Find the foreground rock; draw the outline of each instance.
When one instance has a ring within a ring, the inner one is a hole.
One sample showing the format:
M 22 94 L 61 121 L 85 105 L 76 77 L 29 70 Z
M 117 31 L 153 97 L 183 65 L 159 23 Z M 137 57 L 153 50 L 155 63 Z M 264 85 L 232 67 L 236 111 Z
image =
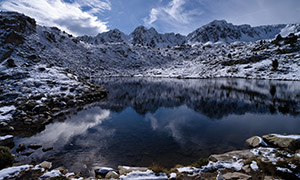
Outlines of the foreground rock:
M 270 134 L 268 135 L 264 135 L 263 138 L 264 140 L 274 146 L 276 146 L 282 148 L 290 148 L 292 150 L 296 150 L 293 148 L 298 148 L 293 146 L 298 146 L 299 149 L 300 145 L 300 135 L 284 135 L 274 134 Z
M 257 136 L 252 136 L 254 137 L 251 137 L 248 139 L 246 141 L 247 144 L 252 147 L 267 146 L 267 145 L 263 140 L 261 137 Z

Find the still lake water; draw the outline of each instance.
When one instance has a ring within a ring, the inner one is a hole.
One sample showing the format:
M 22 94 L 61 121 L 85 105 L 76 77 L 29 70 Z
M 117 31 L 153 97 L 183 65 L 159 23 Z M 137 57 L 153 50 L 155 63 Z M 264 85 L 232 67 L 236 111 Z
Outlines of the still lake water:
M 53 146 L 54 150 L 48 152 L 36 151 L 29 157 L 21 156 L 17 158 L 24 162 L 48 160 L 53 162 L 54 167 L 63 166 L 72 171 L 81 171 L 87 175 L 91 173 L 94 166 L 106 166 L 115 167 L 119 165 L 138 166 L 145 166 L 158 165 L 170 168 L 178 164 L 188 165 L 201 157 L 207 157 L 211 154 L 246 148 L 245 140 L 254 135 L 262 135 L 270 133 L 280 133 L 285 134 L 300 133 L 300 82 L 236 79 L 165 79 L 143 78 L 110 78 L 97 81 L 110 92 L 107 99 L 97 103 L 73 115 L 63 122 L 55 122 L 46 126 L 45 130 L 29 138 L 18 138 L 15 143 L 40 144 L 45 147 Z

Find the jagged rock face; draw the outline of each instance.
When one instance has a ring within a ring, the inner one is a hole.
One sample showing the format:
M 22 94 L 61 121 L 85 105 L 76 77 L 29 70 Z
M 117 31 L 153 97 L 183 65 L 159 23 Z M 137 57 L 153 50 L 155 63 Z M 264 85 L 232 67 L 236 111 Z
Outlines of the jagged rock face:
M 224 41 L 222 42 L 244 41 L 253 41 L 257 40 L 262 39 L 274 38 L 276 34 L 280 33 L 280 31 L 285 25 L 264 26 L 252 27 L 249 25 L 241 25 L 237 26 L 230 23 L 228 23 L 224 20 L 216 20 L 204 26 L 199 28 L 193 32 L 189 34 L 188 33 L 187 40 L 192 43 L 199 42 L 200 42 L 204 43 L 209 41 L 213 42 Z
M 87 42 L 91 44 L 96 45 L 102 44 L 108 42 L 108 43 L 112 43 L 127 42 L 128 36 L 124 34 L 124 33 L 117 29 L 115 29 L 107 32 L 101 33 L 99 33 L 96 37 L 84 36 L 78 38 L 79 40 Z
M 14 44 L 15 45 L 22 44 L 24 41 L 24 36 L 32 33 L 36 32 L 36 24 L 35 20 L 22 14 L 21 14 L 14 12 L 1 12 L 0 17 L 0 38 L 1 40 L 0 44 L 2 45 L 8 43 Z
M 179 35 L 181 34 L 168 33 L 164 34 L 160 34 L 152 27 L 149 29 L 148 29 L 143 26 L 138 26 L 130 35 L 131 39 L 131 43 L 134 45 L 138 44 L 140 45 L 154 47 L 163 47 L 179 45 L 185 43 L 185 36 Z
M 0 17 L 0 28 L 3 30 L 10 31 L 14 31 L 20 33 L 31 33 L 35 32 L 36 26 L 36 21 L 33 19 L 25 15 L 14 12 L 1 12 Z

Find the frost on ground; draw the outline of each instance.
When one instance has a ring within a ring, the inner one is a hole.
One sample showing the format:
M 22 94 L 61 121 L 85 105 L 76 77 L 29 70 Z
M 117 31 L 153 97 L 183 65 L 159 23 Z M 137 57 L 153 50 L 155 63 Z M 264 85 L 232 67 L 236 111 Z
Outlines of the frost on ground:
M 125 175 L 121 175 L 120 178 L 120 180 L 145 180 L 149 179 L 154 180 L 167 180 L 168 178 L 168 176 L 164 173 L 160 173 L 157 175 L 152 171 L 150 170 L 146 170 L 148 171 L 134 171 L 129 173 Z
M 32 165 L 24 165 L 20 166 L 17 166 L 4 169 L 3 168 L 0 172 L 0 180 L 2 180 L 6 178 L 10 178 L 18 175 L 19 172 L 26 170 L 32 167 Z
M 57 177 L 62 175 L 60 171 L 58 170 L 52 170 L 52 171 L 44 173 L 40 178 L 46 178 Z

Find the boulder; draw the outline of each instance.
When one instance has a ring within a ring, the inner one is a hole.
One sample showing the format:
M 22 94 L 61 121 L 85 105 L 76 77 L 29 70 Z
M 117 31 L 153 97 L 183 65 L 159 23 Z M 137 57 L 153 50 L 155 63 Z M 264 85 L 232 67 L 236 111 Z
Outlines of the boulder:
M 41 148 L 42 146 L 43 145 L 35 144 L 30 144 L 29 143 L 28 148 L 36 150 L 37 149 Z
M 263 135 L 262 137 L 267 143 L 277 147 L 284 148 L 288 148 L 297 141 L 300 141 L 300 135 L 285 135 L 273 134 Z
M 254 154 L 249 150 L 241 150 L 237 151 L 233 151 L 222 154 L 212 155 L 209 157 L 209 160 L 217 162 L 215 161 L 230 161 L 236 158 L 241 159 L 248 159 L 254 157 Z
M 17 67 L 17 65 L 16 65 L 14 60 L 12 59 L 8 59 L 6 62 L 6 66 L 9 68 Z
M 49 169 L 52 167 L 52 163 L 47 161 L 44 161 L 38 165 L 40 168 Z
M 95 171 L 94 169 L 96 177 L 100 177 L 98 176 L 102 177 L 105 177 L 107 173 L 114 170 L 113 168 L 105 167 L 98 167 L 100 168 L 96 168 Z
M 130 173 L 128 172 L 137 171 L 147 171 L 148 169 L 149 168 L 141 167 L 136 167 L 122 166 L 118 166 L 119 171 L 120 175 Z
M 16 152 L 21 152 L 25 150 L 26 149 L 26 145 L 24 144 L 19 144 L 17 150 L 16 148 Z
M 261 137 L 257 136 L 252 136 L 254 137 L 251 137 L 248 139 L 246 141 L 247 144 L 252 147 L 267 146 L 267 145 L 263 140 Z
M 119 175 L 114 171 L 110 171 L 106 174 L 105 179 L 118 179 L 119 177 Z
M 226 180 L 247 180 L 251 179 L 251 175 L 250 177 L 249 175 L 237 172 L 232 172 L 234 173 L 227 173 L 223 175 L 223 179 Z
M 12 146 L 10 145 L 14 144 L 13 139 L 15 138 L 11 135 L 7 135 L 5 136 L 0 136 L 0 146 Z

